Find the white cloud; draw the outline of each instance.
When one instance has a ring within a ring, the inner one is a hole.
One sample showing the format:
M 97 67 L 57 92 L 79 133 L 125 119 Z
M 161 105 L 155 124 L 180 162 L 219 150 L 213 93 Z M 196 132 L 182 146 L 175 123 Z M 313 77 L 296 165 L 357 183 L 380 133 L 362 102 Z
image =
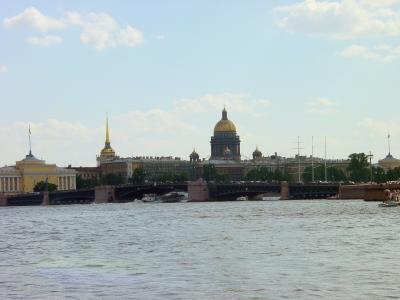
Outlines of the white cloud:
M 193 111 L 202 112 L 220 110 L 225 106 L 226 106 L 228 110 L 233 112 L 248 113 L 255 113 L 261 109 L 271 106 L 271 101 L 264 99 L 255 99 L 246 94 L 232 93 L 223 93 L 221 94 L 208 94 L 201 97 L 197 99 L 187 99 L 174 103 L 177 109 L 188 111 Z
M 330 99 L 326 98 L 319 98 L 314 101 L 307 103 L 307 108 L 306 112 L 310 113 L 319 114 L 328 114 L 336 112 L 337 103 L 334 101 Z
M 60 44 L 64 41 L 63 40 L 61 37 L 57 36 L 50 35 L 46 35 L 44 36 L 32 36 L 27 38 L 27 42 L 32 45 L 39 46 L 48 46 Z
M 366 36 L 395 36 L 400 34 L 400 13 L 397 5 L 400 1 L 394 0 L 343 0 L 331 1 L 305 0 L 303 1 L 288 5 L 275 8 L 274 11 L 278 18 L 278 26 L 290 32 L 297 32 L 340 39 L 345 39 Z
M 118 34 L 117 37 L 117 41 L 119 44 L 131 47 L 135 47 L 143 42 L 143 35 L 141 31 L 130 26 L 126 26 L 126 28 L 122 29 L 120 29 Z
M 157 108 L 146 110 L 133 110 L 110 116 L 111 144 L 119 156 L 140 156 L 144 155 L 163 156 L 171 155 L 186 158 L 195 146 L 202 157 L 207 157 L 209 153 L 209 140 L 214 125 L 220 118 L 224 102 L 227 107 L 228 113 L 235 112 L 234 121 L 240 126 L 239 119 L 248 117 L 248 112 L 262 111 L 268 105 L 269 101 L 260 100 L 239 94 L 231 93 L 226 93 L 218 95 L 209 94 L 198 99 L 177 101 L 169 108 L 165 109 Z M 31 123 L 33 146 L 33 151 L 36 156 L 61 165 L 71 164 L 78 165 L 95 165 L 95 157 L 104 145 L 104 126 L 102 121 L 97 127 L 92 127 L 79 123 L 50 119 L 43 122 Z M 2 154 L 0 158 L 0 165 L 11 164 L 20 159 L 27 153 L 27 138 L 28 122 L 18 122 L 13 124 L 0 126 L 0 139 L 9 141 L 2 148 Z M 249 136 L 248 130 L 241 126 L 239 134 L 245 138 Z M 255 142 L 247 141 L 252 152 Z
M 377 119 L 369 118 L 365 118 L 357 124 L 361 128 L 363 132 L 368 134 L 369 136 L 378 137 L 386 137 L 389 133 L 393 136 L 399 136 L 400 134 L 400 125 L 398 122 L 394 121 Z
M 3 24 L 6 28 L 24 27 L 25 28 L 37 30 L 43 32 L 56 29 L 61 29 L 65 27 L 65 24 L 60 20 L 49 17 L 41 13 L 38 9 L 32 7 L 26 9 L 21 13 L 15 16 L 8 18 L 4 19 Z
M 81 43 L 94 47 L 96 50 L 101 51 L 107 48 L 119 46 L 135 47 L 143 43 L 143 35 L 141 31 L 129 25 L 122 29 L 115 20 L 109 15 L 105 13 L 90 13 L 86 15 L 83 15 L 77 12 L 68 12 L 66 15 L 66 22 L 71 25 L 81 27 L 83 31 L 80 36 Z
M 8 71 L 8 67 L 6 65 L 0 64 L 0 74 L 3 73 L 7 73 Z
M 21 14 L 3 20 L 3 25 L 7 28 L 23 27 L 43 32 L 58 29 L 66 29 L 69 27 L 78 27 L 82 29 L 80 36 L 81 43 L 95 48 L 96 50 L 101 51 L 107 48 L 120 46 L 135 47 L 143 43 L 144 40 L 142 32 L 130 25 L 121 26 L 108 13 L 99 13 L 91 12 L 86 14 L 82 14 L 78 12 L 67 12 L 63 18 L 53 18 L 46 16 L 37 9 L 33 7 L 25 9 Z M 62 43 L 62 38 L 58 36 L 48 36 L 39 37 L 28 37 L 27 42 L 34 45 L 48 46 Z
M 369 60 L 373 60 L 385 63 L 387 63 L 400 58 L 400 45 L 393 47 L 385 44 L 381 44 L 371 48 L 365 46 L 359 45 L 352 45 L 344 49 L 339 55 L 345 58 L 361 58 Z

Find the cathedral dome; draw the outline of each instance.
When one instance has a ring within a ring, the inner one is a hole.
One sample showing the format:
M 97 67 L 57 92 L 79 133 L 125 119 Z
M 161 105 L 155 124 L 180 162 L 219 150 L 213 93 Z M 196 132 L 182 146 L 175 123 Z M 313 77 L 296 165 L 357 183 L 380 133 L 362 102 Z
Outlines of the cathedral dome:
M 214 133 L 218 133 L 231 132 L 236 133 L 236 128 L 233 122 L 227 119 L 227 112 L 225 108 L 224 109 L 222 112 L 222 119 L 215 125 L 214 129 Z
M 200 159 L 199 155 L 195 150 L 194 148 L 193 151 L 190 155 L 190 160 L 193 161 L 198 161 Z
M 258 146 L 257 146 L 255 151 L 253 153 L 253 159 L 257 159 L 262 158 L 262 153 L 258 148 Z

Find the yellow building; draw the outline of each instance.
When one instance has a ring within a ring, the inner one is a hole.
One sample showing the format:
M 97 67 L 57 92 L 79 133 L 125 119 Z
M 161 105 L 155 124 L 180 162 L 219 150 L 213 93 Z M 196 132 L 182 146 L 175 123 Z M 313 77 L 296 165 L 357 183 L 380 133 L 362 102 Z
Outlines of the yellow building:
M 31 152 L 23 160 L 17 161 L 15 166 L 7 166 L 0 169 L 0 193 L 10 194 L 27 193 L 33 192 L 34 187 L 38 182 L 47 180 L 50 183 L 57 185 L 58 190 L 76 190 L 76 171 L 72 169 L 61 168 L 56 166 L 55 164 L 46 164 L 45 160 L 40 160 L 34 157 Z
M 378 161 L 378 165 L 383 168 L 386 172 L 395 168 L 396 168 L 400 167 L 400 160 L 395 158 L 389 153 L 385 158 Z

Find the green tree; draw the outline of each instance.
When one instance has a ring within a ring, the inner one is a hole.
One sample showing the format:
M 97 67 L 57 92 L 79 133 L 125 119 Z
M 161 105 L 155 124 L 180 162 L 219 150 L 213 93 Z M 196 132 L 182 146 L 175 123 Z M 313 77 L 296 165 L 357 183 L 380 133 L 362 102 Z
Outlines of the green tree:
M 216 173 L 216 175 L 215 180 L 220 183 L 227 183 L 231 181 L 231 178 L 229 174 L 220 174 Z
M 143 169 L 144 168 L 136 168 L 133 172 L 133 174 L 131 178 L 130 177 L 129 182 L 136 184 L 140 184 L 144 182 L 145 180 L 145 173 Z
M 336 182 L 343 181 L 347 181 L 347 179 L 346 175 L 342 170 L 332 166 L 328 167 L 327 168 L 327 180 L 330 181 Z M 325 167 L 324 165 L 320 165 L 316 167 L 314 167 L 314 180 L 317 181 L 325 181 Z M 303 173 L 303 178 L 305 182 L 312 182 L 312 168 L 313 167 L 310 166 L 306 167 Z
M 54 183 L 49 183 L 45 181 L 39 181 L 41 182 L 37 182 L 37 183 L 34 187 L 34 192 L 42 192 L 48 190 L 46 191 L 52 192 L 57 190 L 57 185 L 53 184 Z
M 386 177 L 388 181 L 396 181 L 400 180 L 400 167 L 396 167 L 396 168 L 388 170 L 386 174 Z
M 122 184 L 124 183 L 124 179 L 122 175 L 120 174 L 108 174 L 106 175 L 101 177 L 101 181 L 100 179 L 101 184 L 106 185 L 117 185 Z
M 203 166 L 203 179 L 207 181 L 211 181 L 216 180 L 216 169 L 214 164 L 207 164 Z
M 387 176 L 383 168 L 379 167 L 373 167 L 373 178 L 375 182 L 379 183 L 383 183 L 387 181 Z
M 188 181 L 188 174 L 186 173 L 176 173 L 178 174 L 174 174 L 173 182 L 178 183 L 182 183 Z
M 80 175 L 77 175 L 76 178 L 76 187 L 77 189 L 81 189 L 92 188 L 98 185 L 99 185 L 99 180 L 95 177 L 93 177 L 85 179 Z
M 369 164 L 368 161 L 368 157 L 363 153 L 354 153 L 349 155 L 350 162 L 347 168 L 347 169 L 350 173 L 350 180 L 354 181 L 355 182 L 365 182 L 369 180 L 370 173 L 369 172 L 368 168 Z

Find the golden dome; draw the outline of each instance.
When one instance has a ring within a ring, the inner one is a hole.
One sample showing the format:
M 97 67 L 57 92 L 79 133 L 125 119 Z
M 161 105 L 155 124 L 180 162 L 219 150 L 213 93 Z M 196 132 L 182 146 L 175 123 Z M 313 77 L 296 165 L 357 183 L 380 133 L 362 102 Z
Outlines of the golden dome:
M 229 120 L 221 120 L 215 125 L 214 132 L 236 132 L 236 128 L 233 122 Z
M 106 147 L 108 146 L 104 147 L 101 151 L 101 155 L 104 156 L 115 156 L 115 151 L 110 147 Z
M 214 129 L 214 133 L 229 132 L 236 132 L 236 128 L 233 122 L 227 119 L 227 112 L 225 108 L 224 109 L 222 112 L 222 119 L 215 125 Z

